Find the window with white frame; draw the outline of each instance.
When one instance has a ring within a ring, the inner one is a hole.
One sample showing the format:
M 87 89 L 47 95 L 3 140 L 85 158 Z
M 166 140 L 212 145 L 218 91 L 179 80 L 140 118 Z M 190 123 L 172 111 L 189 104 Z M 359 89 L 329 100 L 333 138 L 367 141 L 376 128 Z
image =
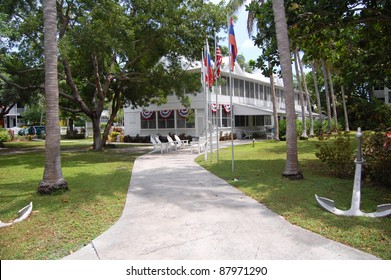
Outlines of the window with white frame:
M 178 110 L 176 111 L 177 123 L 177 128 L 194 128 L 195 126 L 195 116 L 194 111 L 193 109 L 190 109 L 186 110 Z
M 158 112 L 158 128 L 161 129 L 174 128 L 175 126 L 175 119 L 173 110 L 162 110 Z
M 152 111 L 150 112 L 142 112 L 140 113 L 141 119 L 141 129 L 155 129 L 156 127 L 156 112 L 152 112 Z

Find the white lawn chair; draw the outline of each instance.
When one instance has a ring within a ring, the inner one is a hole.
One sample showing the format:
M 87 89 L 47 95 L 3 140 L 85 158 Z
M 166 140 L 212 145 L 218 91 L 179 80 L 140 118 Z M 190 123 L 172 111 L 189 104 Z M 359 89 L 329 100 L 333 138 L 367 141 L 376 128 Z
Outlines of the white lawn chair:
M 208 145 L 206 137 L 202 136 L 197 140 L 193 141 L 192 140 L 190 147 L 191 145 L 191 153 L 193 153 L 193 149 L 194 149 L 200 153 L 206 150 Z
M 182 148 L 189 147 L 189 141 L 187 140 L 183 140 L 178 137 L 180 136 L 174 135 L 174 137 L 178 144 L 178 147 Z
M 174 148 L 176 151 L 178 147 L 178 142 L 173 140 L 172 137 L 170 137 L 169 135 L 167 136 L 168 144 L 170 147 L 170 148 Z
M 156 137 L 155 135 L 155 139 L 158 144 L 163 146 L 166 152 L 170 151 L 171 149 L 171 145 L 170 147 L 169 143 L 162 143 L 157 135 Z
M 154 136 L 150 136 L 150 140 L 154 147 L 154 151 L 160 150 L 161 153 L 163 153 L 163 152 L 168 150 L 168 145 L 167 143 L 163 143 L 156 141 L 156 137 Z

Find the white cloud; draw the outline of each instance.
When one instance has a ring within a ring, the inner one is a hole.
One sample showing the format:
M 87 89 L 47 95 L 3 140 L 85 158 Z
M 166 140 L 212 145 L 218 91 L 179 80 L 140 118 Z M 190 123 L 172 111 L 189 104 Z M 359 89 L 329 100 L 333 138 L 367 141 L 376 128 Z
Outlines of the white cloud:
M 240 49 L 243 50 L 251 48 L 251 49 L 254 48 L 254 42 L 250 39 L 248 39 L 244 41 L 241 44 Z

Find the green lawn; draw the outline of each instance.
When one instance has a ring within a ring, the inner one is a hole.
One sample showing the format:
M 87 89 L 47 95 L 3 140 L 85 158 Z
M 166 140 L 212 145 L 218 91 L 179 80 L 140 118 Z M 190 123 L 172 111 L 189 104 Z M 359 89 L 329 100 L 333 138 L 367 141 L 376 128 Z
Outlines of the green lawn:
M 375 255 L 384 259 L 391 259 L 391 218 L 340 217 L 325 211 L 319 207 L 315 199 L 315 194 L 334 200 L 338 208 L 347 210 L 350 206 L 353 183 L 353 179 L 337 179 L 329 175 L 326 165 L 315 157 L 317 138 L 306 141 L 299 141 L 299 160 L 305 179 L 298 181 L 292 181 L 282 177 L 285 161 L 285 142 L 276 143 L 272 141 L 268 141 L 256 143 L 254 148 L 252 144 L 235 147 L 235 174 L 232 176 L 231 159 L 231 148 L 223 149 L 219 152 L 220 157 L 219 164 L 216 163 L 215 153 L 213 160 L 205 162 L 203 156 L 197 158 L 198 163 L 218 176 L 226 180 L 238 189 L 262 203 L 275 212 L 282 216 L 291 223 L 320 234 L 331 239 L 335 240 Z M 366 212 L 374 212 L 377 204 L 391 203 L 391 188 L 387 189 L 370 186 L 364 182 L 362 189 L 361 209 Z
M 38 185 L 43 175 L 44 157 L 43 142 L 21 142 L 5 143 L 6 149 L 0 150 L 0 218 L 4 223 L 17 217 L 17 211 L 32 201 L 33 205 L 33 213 L 27 220 L 16 224 L 10 227 L 0 229 L 0 259 L 58 259 L 80 248 L 85 245 L 112 225 L 119 217 L 122 212 L 129 184 L 131 172 L 135 158 L 143 152 L 138 150 L 129 151 L 129 145 L 122 145 L 116 149 L 109 149 L 103 152 L 95 152 L 90 150 L 91 141 L 79 141 L 62 141 L 62 168 L 64 177 L 69 185 L 69 191 L 61 194 L 42 196 L 37 194 Z M 11 149 L 20 153 L 9 154 Z
M 0 259 L 58 259 L 82 247 L 111 226 L 119 218 L 124 205 L 134 160 L 144 150 L 132 149 L 133 145 L 120 145 L 115 149 L 109 149 L 101 153 L 90 151 L 91 141 L 62 141 L 62 170 L 70 188 L 69 192 L 48 196 L 40 196 L 36 192 L 43 173 L 44 155 L 43 142 L 22 142 L 6 143 L 6 149 L 0 149 L 0 218 L 4 223 L 16 217 L 17 211 L 32 201 L 34 205 L 33 213 L 27 220 L 7 228 L 0 229 Z M 249 195 L 261 202 L 292 223 L 385 259 L 391 259 L 391 218 L 374 219 L 359 217 L 339 217 L 325 211 L 318 206 L 313 195 L 317 194 L 335 200 L 336 206 L 342 209 L 349 208 L 353 184 L 353 180 L 343 180 L 334 178 L 329 175 L 325 165 L 314 156 L 316 139 L 299 142 L 300 164 L 306 179 L 299 181 L 291 181 L 281 176 L 285 161 L 285 142 L 276 143 L 269 141 L 235 147 L 235 177 L 231 173 L 231 148 L 221 150 L 219 165 L 214 161 L 203 162 L 203 157 L 197 158 L 197 162 Z M 369 212 L 374 211 L 377 204 L 391 203 L 391 190 L 371 187 L 364 183 L 362 190 L 362 209 Z M 10 150 L 26 152 L 10 154 Z

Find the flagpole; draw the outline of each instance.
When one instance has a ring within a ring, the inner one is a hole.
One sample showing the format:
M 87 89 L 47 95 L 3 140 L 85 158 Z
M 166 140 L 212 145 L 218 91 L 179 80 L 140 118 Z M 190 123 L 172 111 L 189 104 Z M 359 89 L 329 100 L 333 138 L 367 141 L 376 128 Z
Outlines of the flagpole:
M 231 68 L 232 61 L 231 46 L 229 38 L 230 36 L 230 19 L 228 14 L 227 13 L 228 25 L 228 39 L 229 59 L 229 78 L 230 84 L 229 88 L 230 92 L 230 110 L 231 132 L 231 152 L 232 150 L 231 159 L 232 174 L 233 176 L 235 171 L 234 156 L 234 152 L 233 133 L 233 121 L 232 114 L 233 116 L 232 99 L 232 66 Z
M 216 86 L 218 90 L 219 91 L 214 93 L 216 93 L 216 153 L 217 163 L 219 163 L 219 127 L 220 117 L 219 113 L 218 94 L 219 94 L 221 89 L 218 84 L 218 79 L 219 77 L 217 72 L 218 70 L 216 67 L 216 76 L 215 74 L 216 80 Z M 215 35 L 215 60 L 217 63 L 217 41 L 216 32 Z M 217 65 L 214 66 L 217 67 Z
M 204 117 L 205 119 L 203 129 L 204 127 L 203 134 L 205 133 L 205 134 L 206 144 L 207 142 L 207 122 L 208 118 L 207 111 L 208 106 L 207 103 L 207 97 L 206 86 L 207 88 L 205 77 L 206 79 L 206 73 L 204 73 L 208 70 L 205 67 L 205 59 L 204 54 L 205 56 L 206 45 L 205 45 L 202 56 L 203 60 L 202 63 L 203 75 L 202 79 L 203 83 L 203 100 L 205 104 L 205 109 L 204 107 L 205 112 L 204 113 Z M 206 162 L 207 158 L 207 147 L 204 147 L 204 159 Z

